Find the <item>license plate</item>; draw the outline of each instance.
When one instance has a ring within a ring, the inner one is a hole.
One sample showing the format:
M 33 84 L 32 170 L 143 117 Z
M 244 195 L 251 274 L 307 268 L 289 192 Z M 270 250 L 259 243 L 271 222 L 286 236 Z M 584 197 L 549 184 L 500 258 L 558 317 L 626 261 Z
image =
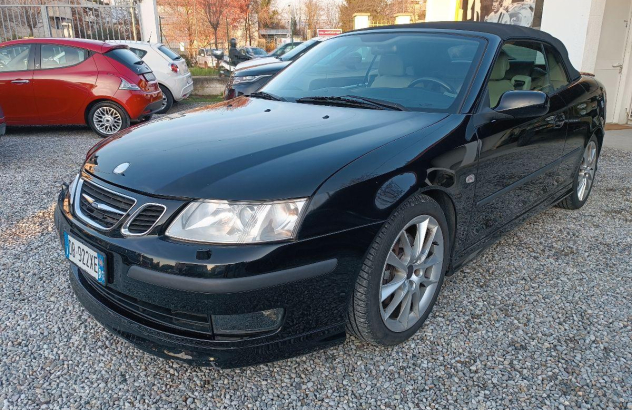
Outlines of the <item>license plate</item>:
M 69 235 L 67 232 L 64 232 L 65 254 L 66 258 L 79 267 L 79 268 L 93 277 L 99 282 L 104 285 L 106 284 L 106 268 L 105 255 L 92 249 L 78 240 Z

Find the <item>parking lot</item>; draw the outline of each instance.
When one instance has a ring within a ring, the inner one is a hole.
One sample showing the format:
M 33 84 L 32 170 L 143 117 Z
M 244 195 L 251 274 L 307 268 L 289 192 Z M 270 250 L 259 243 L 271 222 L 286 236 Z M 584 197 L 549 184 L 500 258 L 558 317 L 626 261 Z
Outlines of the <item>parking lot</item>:
M 333 408 L 402 408 L 549 409 L 582 408 L 632 409 L 632 165 L 632 152 L 605 146 L 591 199 L 579 212 L 552 208 L 507 236 L 456 275 L 448 278 L 434 311 L 421 331 L 405 344 L 391 349 L 371 347 L 350 337 L 343 346 L 286 361 L 236 370 L 195 368 L 147 355 L 104 330 L 78 303 L 67 282 L 68 267 L 53 227 L 53 206 L 61 183 L 73 179 L 88 149 L 100 140 L 85 127 L 14 128 L 0 140 L 0 397 L 0 409 L 236 408 L 296 409 Z

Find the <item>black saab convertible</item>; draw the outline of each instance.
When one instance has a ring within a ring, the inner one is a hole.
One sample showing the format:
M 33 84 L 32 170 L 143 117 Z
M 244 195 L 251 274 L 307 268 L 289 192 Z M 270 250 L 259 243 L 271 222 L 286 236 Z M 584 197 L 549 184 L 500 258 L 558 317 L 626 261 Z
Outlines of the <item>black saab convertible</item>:
M 199 365 L 235 367 L 282 359 L 340 343 L 349 334 L 369 343 L 394 346 L 411 338 L 429 316 L 445 279 L 512 228 L 554 204 L 569 210 L 583 207 L 589 196 L 604 135 L 605 97 L 603 86 L 591 76 L 582 76 L 570 63 L 564 45 L 546 33 L 519 27 L 480 23 L 432 23 L 362 30 L 341 35 L 315 47 L 254 94 L 147 123 L 103 141 L 91 149 L 77 178 L 59 194 L 55 218 L 66 257 L 70 260 L 70 282 L 80 302 L 108 330 L 150 353 Z

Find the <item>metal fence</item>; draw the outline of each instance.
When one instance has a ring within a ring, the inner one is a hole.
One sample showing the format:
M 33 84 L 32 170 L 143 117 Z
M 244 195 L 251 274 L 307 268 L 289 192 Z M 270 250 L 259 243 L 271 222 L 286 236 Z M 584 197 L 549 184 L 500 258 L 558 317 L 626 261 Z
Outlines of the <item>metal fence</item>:
M 99 40 L 136 40 L 141 38 L 139 13 L 136 6 L 90 5 L 0 5 L 0 42 L 14 39 L 34 37 L 79 38 Z

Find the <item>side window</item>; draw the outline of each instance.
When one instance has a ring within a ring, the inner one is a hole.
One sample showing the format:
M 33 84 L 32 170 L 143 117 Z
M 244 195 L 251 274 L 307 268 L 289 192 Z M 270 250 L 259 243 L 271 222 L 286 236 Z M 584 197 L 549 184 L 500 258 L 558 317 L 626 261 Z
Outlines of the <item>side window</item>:
M 562 59 L 558 52 L 550 46 L 546 45 L 545 48 L 549 71 L 550 89 L 553 93 L 569 84 L 567 73 Z
M 49 69 L 67 67 L 75 65 L 80 63 L 87 59 L 88 55 L 87 50 L 71 47 L 47 44 L 41 44 L 41 69 Z
M 545 58 L 543 52 L 542 46 L 538 43 L 532 42 L 509 42 L 503 46 L 492 70 L 488 84 L 488 88 L 490 100 L 490 107 L 496 107 L 503 93 L 514 90 L 540 90 L 548 84 L 548 78 Z
M 0 48 L 0 72 L 23 71 L 28 70 L 28 61 L 31 49 L 31 45 L 25 44 L 21 45 L 11 46 Z
M 147 51 L 135 48 L 131 48 L 129 49 L 133 52 L 141 59 L 147 54 Z

